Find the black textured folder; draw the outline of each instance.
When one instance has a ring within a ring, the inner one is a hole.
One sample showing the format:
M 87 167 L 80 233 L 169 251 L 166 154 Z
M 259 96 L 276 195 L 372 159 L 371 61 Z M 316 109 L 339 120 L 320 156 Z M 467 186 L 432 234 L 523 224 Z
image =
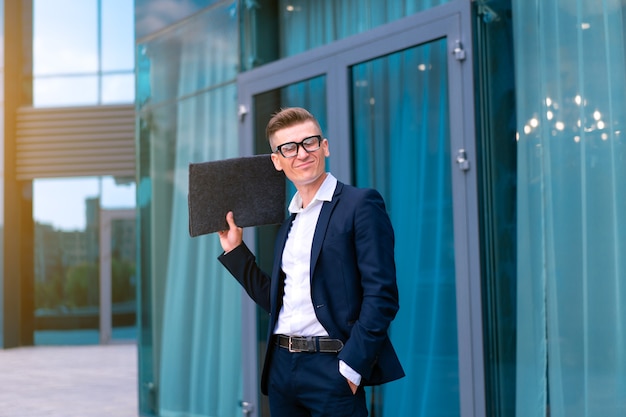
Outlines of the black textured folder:
M 189 193 L 188 197 L 189 213 L 189 232 L 192 237 L 224 230 L 228 228 L 225 218 L 228 211 L 233 211 L 235 223 L 240 227 L 247 227 L 281 223 L 285 217 L 285 208 L 286 188 L 285 177 L 282 171 L 276 171 L 269 154 L 199 163 L 189 164 Z

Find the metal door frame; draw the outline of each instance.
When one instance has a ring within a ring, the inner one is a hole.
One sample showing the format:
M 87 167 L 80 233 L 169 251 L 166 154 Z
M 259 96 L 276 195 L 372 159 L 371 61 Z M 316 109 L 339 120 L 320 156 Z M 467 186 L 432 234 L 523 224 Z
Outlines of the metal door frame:
M 325 133 L 333 142 L 330 169 L 337 178 L 345 182 L 351 182 L 352 162 L 350 147 L 350 104 L 349 71 L 353 65 L 445 37 L 449 52 L 448 69 L 449 111 L 454 226 L 458 351 L 461 417 L 485 417 L 485 403 L 479 229 L 476 159 L 471 15 L 471 1 L 457 0 L 315 49 L 271 63 L 239 75 L 238 79 L 240 155 L 245 156 L 254 154 L 253 99 L 255 95 L 326 74 L 327 104 L 327 129 Z M 243 337 L 244 400 L 257 403 L 258 393 L 256 307 L 245 295 L 242 310 Z M 246 240 L 254 243 L 254 230 L 246 230 Z M 257 416 L 256 406 L 248 415 Z

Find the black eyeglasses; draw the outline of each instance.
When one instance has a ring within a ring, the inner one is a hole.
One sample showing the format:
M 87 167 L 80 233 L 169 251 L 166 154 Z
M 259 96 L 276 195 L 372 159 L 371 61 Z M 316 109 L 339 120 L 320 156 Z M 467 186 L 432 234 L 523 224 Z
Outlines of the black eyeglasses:
M 285 158 L 292 158 L 297 156 L 299 150 L 298 147 L 301 146 L 308 153 L 313 152 L 317 150 L 321 147 L 321 139 L 322 139 L 320 135 L 316 135 L 304 138 L 301 142 L 288 142 L 281 145 L 277 146 L 274 152 L 279 152 Z

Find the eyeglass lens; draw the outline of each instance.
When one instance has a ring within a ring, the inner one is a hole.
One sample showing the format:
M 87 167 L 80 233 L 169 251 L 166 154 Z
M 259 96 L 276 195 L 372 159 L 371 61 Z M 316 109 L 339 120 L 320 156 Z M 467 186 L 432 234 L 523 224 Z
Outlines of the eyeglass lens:
M 298 153 L 298 146 L 302 146 L 307 152 L 311 152 L 315 151 L 320 148 L 321 138 L 318 134 L 304 139 L 300 143 L 294 142 L 289 142 L 281 145 L 276 148 L 283 156 L 287 158 L 296 156 Z

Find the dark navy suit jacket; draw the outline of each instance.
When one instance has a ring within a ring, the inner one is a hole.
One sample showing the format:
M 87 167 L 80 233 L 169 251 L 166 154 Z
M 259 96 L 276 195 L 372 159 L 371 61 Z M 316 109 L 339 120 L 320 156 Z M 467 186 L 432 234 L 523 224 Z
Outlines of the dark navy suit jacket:
M 337 356 L 362 376 L 362 385 L 377 385 L 404 377 L 404 372 L 388 337 L 388 327 L 399 309 L 394 256 L 394 236 L 392 226 L 381 195 L 376 190 L 357 188 L 338 182 L 332 200 L 323 203 L 313 239 L 311 257 L 311 297 L 317 318 L 332 338 L 341 339 L 345 346 Z M 267 395 L 267 382 L 271 360 L 271 339 L 282 304 L 285 276 L 281 269 L 281 260 L 288 233 L 294 218 L 294 214 L 282 224 L 276 239 L 274 265 L 272 275 L 267 275 L 258 267 L 254 256 L 244 244 L 217 258 L 241 284 L 253 300 L 270 314 L 268 333 L 268 343 L 261 383 L 261 391 Z

